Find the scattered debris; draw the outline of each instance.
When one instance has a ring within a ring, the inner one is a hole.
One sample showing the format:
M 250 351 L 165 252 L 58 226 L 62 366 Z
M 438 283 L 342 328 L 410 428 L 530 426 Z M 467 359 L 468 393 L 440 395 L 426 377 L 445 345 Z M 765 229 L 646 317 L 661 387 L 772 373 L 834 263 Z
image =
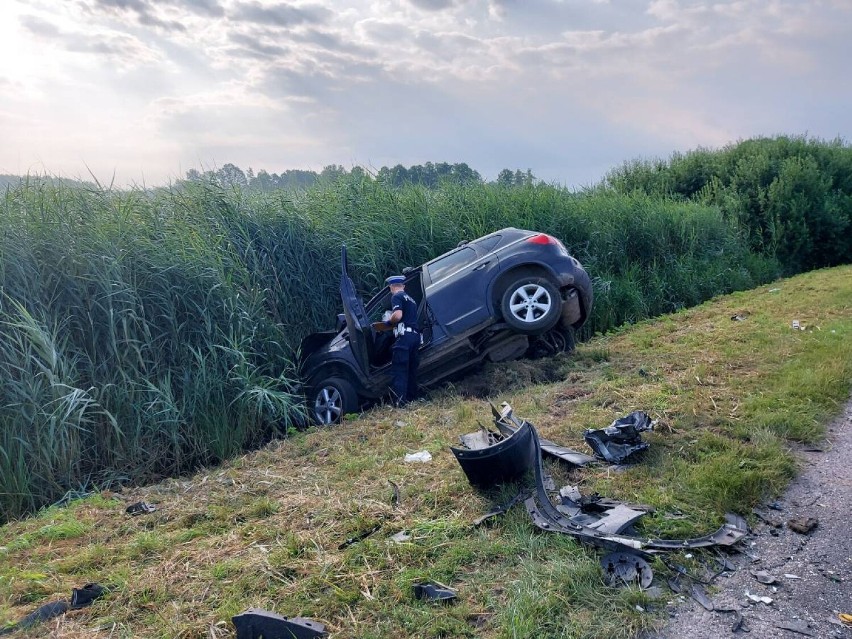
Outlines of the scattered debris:
M 411 535 L 407 531 L 403 530 L 395 534 L 390 537 L 391 540 L 397 543 L 403 543 L 408 541 L 411 539 Z
M 393 493 L 392 497 L 391 502 L 393 508 L 397 508 L 400 503 L 400 491 L 399 486 L 394 482 L 388 479 L 388 482 L 393 489 Z
M 852 626 L 852 614 L 842 613 L 838 613 L 838 617 L 841 622 L 846 625 Z
M 745 632 L 749 632 L 748 628 L 745 624 L 745 617 L 738 611 L 734 611 L 736 615 L 735 621 L 732 625 L 731 630 L 734 634 L 740 631 Z
M 776 583 L 776 578 L 771 575 L 765 571 L 752 571 L 752 575 L 756 578 L 757 581 L 763 584 L 768 585 Z
M 597 456 L 612 464 L 621 464 L 633 455 L 648 448 L 650 444 L 641 440 L 640 432 L 653 430 L 655 424 L 645 412 L 636 411 L 626 416 L 616 420 L 608 427 L 601 429 L 587 429 L 584 434 L 585 441 L 594 451 Z
M 745 321 L 750 313 L 748 311 L 744 311 L 731 316 L 731 320 L 734 321 Z
M 790 622 L 784 622 L 776 624 L 777 628 L 808 636 L 814 636 L 812 632 L 808 628 L 808 624 L 803 621 L 794 621 Z
M 649 588 L 653 580 L 653 572 L 648 563 L 641 557 L 632 553 L 617 551 L 605 555 L 600 561 L 604 574 L 604 578 L 607 584 L 612 587 L 637 583 L 643 590 Z
M 690 596 L 704 608 L 709 611 L 714 611 L 714 604 L 708 597 L 704 588 L 701 584 L 693 583 L 692 588 L 690 592 Z
M 769 597 L 765 596 L 755 595 L 745 591 L 745 595 L 750 602 L 757 603 L 763 603 L 769 605 L 773 603 L 773 599 Z
M 818 524 L 818 519 L 811 517 L 798 517 L 788 520 L 787 525 L 791 530 L 801 534 L 809 534 Z
M 125 510 L 126 513 L 132 516 L 137 516 L 143 514 L 147 514 L 155 512 L 157 510 L 156 506 L 143 501 L 139 501 L 128 506 Z
M 791 328 L 795 330 L 805 330 L 805 327 L 803 326 L 799 320 L 793 320 L 791 324 Z
M 499 504 L 494 506 L 491 510 L 473 521 L 474 526 L 478 526 L 495 517 L 505 513 L 519 501 L 528 497 L 528 491 L 520 491 L 506 503 L 501 505 Z
M 425 451 L 419 451 L 415 453 L 405 455 L 404 460 L 406 462 L 428 462 L 432 460 L 432 456 L 429 452 L 424 450 Z
M 763 513 L 757 509 L 753 509 L 752 512 L 762 521 L 770 526 L 774 528 L 781 528 L 783 525 L 781 521 Z
M 412 587 L 414 597 L 419 600 L 437 601 L 443 603 L 453 602 L 458 598 L 457 591 L 439 582 L 433 581 L 422 582 L 414 583 Z
M 570 465 L 575 466 L 585 466 L 596 461 L 594 457 L 585 454 L 556 444 L 546 439 L 539 439 L 542 452 Z M 527 420 L 521 420 L 514 416 L 512 407 L 507 402 L 503 402 L 499 412 L 493 404 L 490 404 L 495 424 L 504 436 L 508 437 L 512 435 L 525 425 Z
M 497 434 L 473 436 L 477 434 L 463 436 L 461 440 L 468 448 L 450 448 L 471 484 L 480 488 L 489 488 L 504 482 L 519 480 L 532 468 L 535 450 L 532 444 L 532 426 L 526 423 L 509 437 Z M 490 444 L 493 435 L 495 443 Z M 483 428 L 480 432 L 489 433 Z M 470 445 L 477 446 L 470 449 Z
M 341 550 L 362 540 L 373 534 L 381 528 L 381 524 L 376 524 L 370 528 L 354 536 L 349 538 L 338 546 L 338 550 Z
M 785 573 L 783 576 L 787 579 L 801 579 L 801 577 L 797 576 L 797 575 Z
M 41 606 L 14 624 L 0 629 L 0 635 L 10 634 L 19 630 L 25 629 L 63 614 L 70 610 L 80 609 L 89 606 L 98 598 L 104 595 L 108 591 L 105 587 L 95 583 L 89 583 L 80 588 L 73 588 L 70 601 L 64 599 L 47 603 Z
M 534 428 L 530 426 L 535 453 L 536 462 L 534 466 L 536 485 L 535 494 L 525 500 L 525 505 L 535 525 L 545 531 L 562 533 L 573 536 L 583 543 L 611 550 L 634 552 L 642 550 L 678 550 L 719 545 L 724 546 L 732 545 L 748 534 L 747 528 L 742 528 L 743 522 L 741 517 L 730 514 L 726 515 L 727 523 L 714 533 L 703 537 L 681 540 L 650 539 L 603 532 L 577 522 L 562 513 L 551 503 L 543 484 L 543 472 L 540 447 L 538 437 Z
M 597 494 L 585 497 L 580 494 L 578 487 L 574 486 L 566 486 L 559 490 L 563 502 L 556 506 L 557 510 L 570 517 L 571 521 L 605 533 L 621 533 L 627 529 L 640 518 L 648 512 L 654 512 L 652 507 L 640 504 L 627 504 L 607 498 L 601 497 Z
M 237 639 L 313 639 L 327 637 L 324 625 L 311 619 L 300 617 L 289 618 L 275 613 L 260 609 L 249 608 L 245 611 L 231 618 L 237 632 Z

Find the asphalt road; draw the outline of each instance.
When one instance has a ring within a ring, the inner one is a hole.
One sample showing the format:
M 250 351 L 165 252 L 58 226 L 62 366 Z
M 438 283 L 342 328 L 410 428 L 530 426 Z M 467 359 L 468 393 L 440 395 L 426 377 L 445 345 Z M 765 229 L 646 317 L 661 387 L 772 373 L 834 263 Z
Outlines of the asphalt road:
M 723 574 L 714 581 L 709 596 L 716 610 L 709 612 L 684 593 L 670 610 L 671 622 L 655 636 L 659 639 L 713 639 L 738 636 L 750 639 L 772 639 L 810 636 L 822 639 L 852 638 L 852 628 L 839 624 L 838 612 L 852 614 L 852 400 L 843 413 L 829 428 L 826 442 L 818 447 L 825 451 L 799 450 L 802 463 L 800 474 L 782 498 L 774 504 L 778 509 L 764 507 L 758 510 L 768 518 L 782 525 L 777 527 L 762 521 L 754 527 L 754 536 L 743 546 L 753 558 L 742 554 L 731 557 L 738 570 Z M 808 534 L 793 532 L 786 523 L 795 517 L 816 518 L 819 524 Z M 777 580 L 772 584 L 761 584 L 752 573 L 764 571 Z M 739 613 L 750 633 L 731 631 Z M 771 603 L 749 601 L 745 593 L 773 599 Z

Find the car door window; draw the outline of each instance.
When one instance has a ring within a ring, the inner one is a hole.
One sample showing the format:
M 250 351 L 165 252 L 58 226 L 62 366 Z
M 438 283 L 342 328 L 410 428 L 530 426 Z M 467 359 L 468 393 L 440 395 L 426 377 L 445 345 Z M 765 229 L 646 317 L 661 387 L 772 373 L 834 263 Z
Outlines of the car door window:
M 433 283 L 451 274 L 466 264 L 476 260 L 477 256 L 476 251 L 472 248 L 468 247 L 464 247 L 432 262 L 427 265 L 430 278 Z
M 491 252 L 494 248 L 500 241 L 502 236 L 500 235 L 493 235 L 481 239 L 476 241 L 475 243 L 480 249 L 483 254 Z

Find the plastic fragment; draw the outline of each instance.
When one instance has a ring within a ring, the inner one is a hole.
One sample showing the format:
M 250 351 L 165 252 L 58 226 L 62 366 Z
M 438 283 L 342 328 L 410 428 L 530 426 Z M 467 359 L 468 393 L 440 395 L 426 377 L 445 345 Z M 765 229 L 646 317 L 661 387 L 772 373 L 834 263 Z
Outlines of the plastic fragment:
M 428 462 L 432 460 L 432 455 L 427 451 L 420 451 L 410 454 L 406 454 L 404 458 L 404 462 Z
M 787 579 L 800 579 L 802 578 L 794 574 L 785 573 L 783 576 Z
M 808 630 L 808 624 L 803 621 L 794 621 L 790 622 L 783 622 L 775 625 L 777 628 L 808 636 L 814 636 L 812 632 Z
M 852 626 L 852 614 L 842 613 L 838 613 L 838 617 L 842 623 Z
M 775 577 L 774 577 L 765 571 L 755 571 L 751 573 L 756 579 L 759 582 L 767 585 L 775 583 L 776 581 Z
M 457 591 L 437 581 L 422 582 L 414 583 L 412 589 L 415 598 L 421 600 L 437 601 L 443 603 L 454 602 L 457 598 Z
M 787 525 L 791 530 L 801 534 L 808 534 L 815 528 L 818 526 L 818 519 L 811 517 L 797 517 L 788 520 Z
M 755 603 L 763 603 L 769 605 L 773 603 L 773 599 L 769 597 L 765 596 L 761 596 L 752 594 L 747 591 L 746 590 L 745 594 L 747 598 L 751 601 Z

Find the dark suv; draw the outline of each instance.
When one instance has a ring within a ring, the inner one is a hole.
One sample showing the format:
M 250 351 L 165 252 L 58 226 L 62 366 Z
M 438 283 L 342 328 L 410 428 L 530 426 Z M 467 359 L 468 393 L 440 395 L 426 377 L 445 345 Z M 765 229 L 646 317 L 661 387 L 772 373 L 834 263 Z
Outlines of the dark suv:
M 496 362 L 518 358 L 537 348 L 552 352 L 573 349 L 573 330 L 582 326 L 592 309 L 591 280 L 581 265 L 554 236 L 509 227 L 461 245 L 421 266 L 405 270 L 407 292 L 418 304 L 418 325 L 421 335 L 419 382 L 427 387 L 486 360 Z M 346 250 L 343 246 L 340 290 L 344 308 L 335 330 L 308 335 L 301 344 L 301 369 L 313 418 L 321 425 L 336 422 L 344 414 L 358 410 L 363 404 L 379 399 L 389 392 L 392 335 L 387 332 L 376 332 L 371 326 L 389 309 L 390 293 L 386 286 L 364 306 L 348 274 Z

